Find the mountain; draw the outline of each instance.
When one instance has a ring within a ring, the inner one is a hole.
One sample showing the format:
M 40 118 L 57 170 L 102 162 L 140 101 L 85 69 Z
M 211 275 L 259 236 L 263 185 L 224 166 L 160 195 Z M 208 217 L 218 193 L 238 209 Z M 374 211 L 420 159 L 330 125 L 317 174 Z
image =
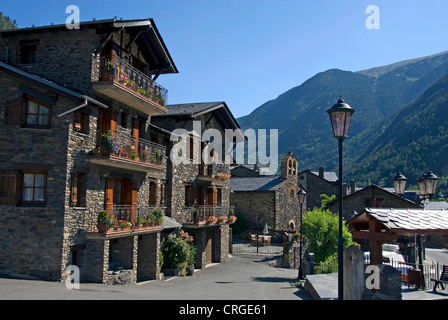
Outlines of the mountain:
M 15 20 L 13 21 L 8 17 L 3 15 L 2 11 L 1 13 L 0 11 L 0 30 L 17 29 L 18 27 L 16 24 Z
M 353 117 L 348 139 L 344 143 L 344 166 L 368 157 L 378 148 L 370 143 L 375 140 L 378 144 L 389 126 L 396 121 L 393 117 L 398 115 L 401 109 L 414 101 L 440 79 L 448 71 L 448 51 L 430 56 L 400 62 L 385 66 L 355 72 L 332 69 L 317 74 L 300 85 L 287 91 L 275 99 L 267 102 L 256 109 L 249 115 L 239 118 L 238 121 L 243 129 L 279 129 L 279 154 L 285 154 L 290 151 L 298 156 L 300 169 L 324 167 L 329 170 L 337 170 L 337 141 L 333 139 L 330 121 L 325 111 L 338 101 L 340 95 L 356 111 Z M 347 170 L 346 179 L 357 178 L 360 182 L 369 180 L 363 174 L 366 170 L 357 163 L 352 170 Z M 370 175 L 373 183 L 377 183 L 377 179 L 390 176 L 385 174 Z
M 384 119 L 353 139 L 354 149 L 358 152 L 351 152 L 347 165 L 346 173 L 357 181 L 368 180 L 389 184 L 396 172 L 401 171 L 408 179 L 408 183 L 416 186 L 416 179 L 424 173 L 431 170 L 440 176 L 448 176 L 448 71 L 420 96 L 390 116 Z

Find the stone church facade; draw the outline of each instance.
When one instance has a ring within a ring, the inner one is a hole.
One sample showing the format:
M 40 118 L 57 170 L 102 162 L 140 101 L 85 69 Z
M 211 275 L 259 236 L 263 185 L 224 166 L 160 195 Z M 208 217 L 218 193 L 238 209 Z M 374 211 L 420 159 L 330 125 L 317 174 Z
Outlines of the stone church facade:
M 256 228 L 262 230 L 264 225 L 267 223 L 269 227 L 275 230 L 299 230 L 300 226 L 300 205 L 298 201 L 297 194 L 301 187 L 297 180 L 298 168 L 298 159 L 294 154 L 289 153 L 281 159 L 281 174 L 277 176 L 261 175 L 258 174 L 258 168 L 252 169 L 247 167 L 236 167 L 231 170 L 230 186 L 231 190 L 230 203 L 235 207 L 235 211 L 244 215 L 250 228 Z M 303 212 L 305 214 L 306 202 L 303 207 Z

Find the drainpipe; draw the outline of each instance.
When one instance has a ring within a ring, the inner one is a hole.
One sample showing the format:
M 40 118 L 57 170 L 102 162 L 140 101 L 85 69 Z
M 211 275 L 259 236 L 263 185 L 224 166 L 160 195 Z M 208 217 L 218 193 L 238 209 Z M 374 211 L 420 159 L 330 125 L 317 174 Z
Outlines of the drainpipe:
M 59 114 L 58 117 L 61 117 L 67 114 L 77 110 L 83 107 L 87 106 L 88 102 L 86 97 L 84 103 L 76 107 L 64 112 L 64 113 Z

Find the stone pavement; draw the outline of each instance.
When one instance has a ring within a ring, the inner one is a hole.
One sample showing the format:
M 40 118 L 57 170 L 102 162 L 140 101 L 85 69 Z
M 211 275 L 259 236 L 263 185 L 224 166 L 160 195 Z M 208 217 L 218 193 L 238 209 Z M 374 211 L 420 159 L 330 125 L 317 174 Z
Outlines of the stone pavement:
M 316 300 L 338 300 L 338 280 L 337 273 L 330 274 L 306 275 L 307 280 L 304 284 L 305 290 Z M 448 287 L 444 290 L 437 289 L 437 292 L 433 292 L 432 288 L 425 290 L 408 289 L 407 285 L 403 282 L 402 291 L 402 300 L 448 300 Z

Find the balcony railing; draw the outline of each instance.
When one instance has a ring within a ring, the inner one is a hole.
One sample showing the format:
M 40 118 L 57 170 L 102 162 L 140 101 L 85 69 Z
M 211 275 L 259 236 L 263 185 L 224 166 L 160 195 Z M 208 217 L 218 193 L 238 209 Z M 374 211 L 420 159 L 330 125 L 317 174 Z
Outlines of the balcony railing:
M 162 107 L 165 107 L 167 100 L 168 90 L 154 81 L 148 76 L 114 54 L 112 56 L 108 56 L 101 58 L 101 72 L 100 81 L 112 81 L 127 90 L 140 96 L 145 99 L 154 103 Z
M 165 167 L 166 165 L 166 147 L 162 145 L 143 139 L 135 137 L 129 132 L 121 130 L 110 130 L 106 133 L 98 132 L 97 154 L 102 156 L 106 155 L 112 158 L 116 158 L 127 161 L 142 164 L 153 165 Z
M 227 180 L 230 176 L 224 173 L 228 170 L 227 169 L 225 164 L 199 164 L 198 167 L 198 175 L 201 176 L 205 176 L 213 178 L 222 178 L 223 180 Z
M 206 221 L 209 217 L 211 217 L 215 216 L 215 211 L 216 207 L 211 205 L 198 205 L 198 209 L 199 213 L 198 217 L 200 222 Z
M 163 220 L 163 211 L 158 210 L 161 214 L 161 220 L 154 219 L 151 215 L 155 209 L 154 208 L 142 209 L 138 209 L 136 205 L 123 205 L 112 204 L 104 206 L 107 213 L 108 221 L 107 230 L 100 231 L 94 221 L 90 221 L 88 230 L 91 233 L 106 233 L 108 234 L 118 232 L 144 231 L 148 228 L 160 228 Z M 90 219 L 96 219 L 96 215 L 91 215 Z

